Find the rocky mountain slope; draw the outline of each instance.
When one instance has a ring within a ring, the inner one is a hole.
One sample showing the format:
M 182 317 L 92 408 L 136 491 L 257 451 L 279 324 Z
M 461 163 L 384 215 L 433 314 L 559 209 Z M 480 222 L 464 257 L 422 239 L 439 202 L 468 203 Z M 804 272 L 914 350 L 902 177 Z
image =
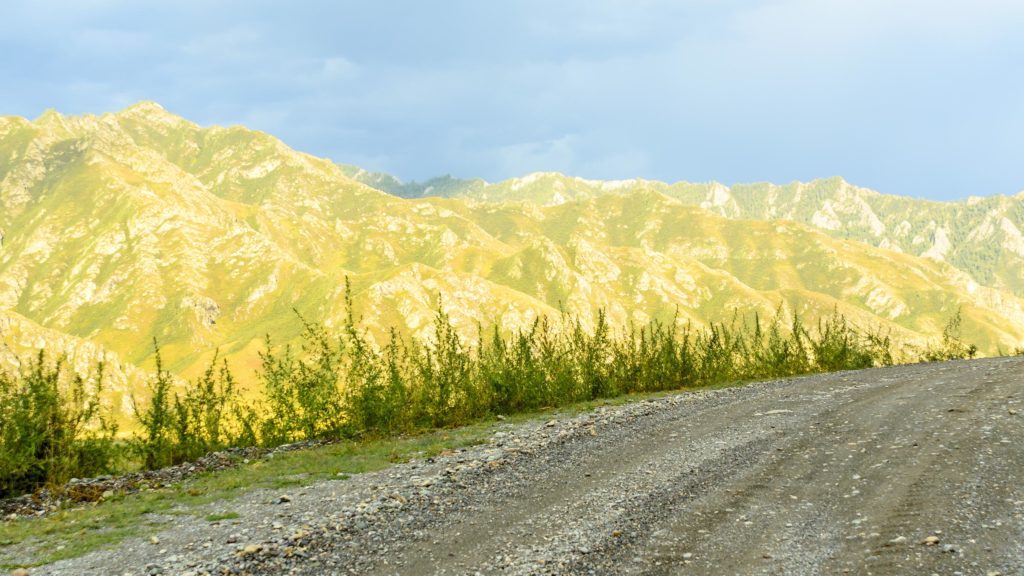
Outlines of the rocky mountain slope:
M 123 414 L 131 414 L 134 407 L 133 396 L 145 386 L 152 372 L 123 361 L 118 353 L 89 340 L 59 331 L 45 328 L 16 313 L 0 310 L 0 370 L 13 374 L 25 365 L 25 361 L 32 362 L 36 360 L 35 356 L 42 348 L 47 355 L 47 360 L 52 361 L 60 357 L 73 372 L 88 378 L 88 390 L 91 394 L 96 383 L 96 370 L 99 364 L 103 363 L 102 396 L 104 400 Z
M 811 226 L 837 238 L 854 240 L 951 264 L 969 274 L 979 283 L 1024 296 L 1024 193 L 1011 196 L 972 197 L 960 202 L 938 202 L 884 194 L 852 185 L 838 177 L 783 185 L 765 183 L 745 184 L 729 187 L 719 183 L 667 183 L 638 179 L 615 181 L 595 181 L 552 173 L 538 173 L 493 184 L 480 180 L 459 180 L 447 177 L 420 183 L 403 183 L 388 175 L 346 167 L 350 176 L 402 197 L 444 196 L 495 202 L 523 201 L 545 205 L 553 205 L 610 194 L 626 194 L 638 191 L 654 191 L 731 219 L 791 220 Z
M 477 324 L 521 328 L 538 316 L 567 310 L 590 322 L 601 306 L 615 323 L 661 318 L 702 323 L 758 314 L 801 312 L 811 319 L 837 309 L 859 323 L 891 329 L 898 338 L 918 342 L 937 335 L 948 318 L 962 306 L 965 336 L 989 354 L 1024 343 L 1021 257 L 1011 239 L 1024 221 L 1019 198 L 991 198 L 968 204 L 937 204 L 929 216 L 914 201 L 877 195 L 837 180 L 785 187 L 724 187 L 682 184 L 589 182 L 557 175 L 536 175 L 495 185 L 445 178 L 433 184 L 460 198 L 400 198 L 377 189 L 402 184 L 295 151 L 269 135 L 239 127 L 201 127 L 147 102 L 116 113 L 72 118 L 49 111 L 36 120 L 0 117 L 0 311 L 19 321 L 116 354 L 124 366 L 152 366 L 152 338 L 159 339 L 170 367 L 180 375 L 194 375 L 218 347 L 234 364 L 243 381 L 248 380 L 266 333 L 279 343 L 293 340 L 301 328 L 294 312 L 335 325 L 344 317 L 344 278 L 351 278 L 357 307 L 366 327 L 379 334 L 393 324 L 409 334 L 426 335 L 433 312 L 441 305 L 469 338 L 475 338 Z M 969 249 L 994 254 L 989 277 L 961 263 Z M 817 214 L 835 214 L 840 224 L 829 230 Z M 407 196 L 430 195 L 425 186 L 407 188 Z M 64 349 L 59 338 L 44 337 L 45 342 Z M 0 339 L 12 340 L 12 329 L 3 329 Z M 862 222 L 849 214 L 860 205 Z

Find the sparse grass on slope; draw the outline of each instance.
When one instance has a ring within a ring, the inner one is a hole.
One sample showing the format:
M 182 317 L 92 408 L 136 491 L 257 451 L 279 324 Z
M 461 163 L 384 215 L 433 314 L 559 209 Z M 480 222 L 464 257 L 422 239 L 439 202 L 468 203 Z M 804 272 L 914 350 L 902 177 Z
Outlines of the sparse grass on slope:
M 66 509 L 41 518 L 25 517 L 0 523 L 0 568 L 45 564 L 115 545 L 127 537 L 151 535 L 174 521 L 175 516 L 190 515 L 204 518 L 209 521 L 229 521 L 239 516 L 230 509 L 230 499 L 250 490 L 296 487 L 327 479 L 343 479 L 348 475 L 372 471 L 413 458 L 430 457 L 442 451 L 480 443 L 492 433 L 493 423 L 483 423 L 453 430 L 443 430 L 409 437 L 362 441 L 349 441 L 321 447 L 282 453 L 231 469 L 207 474 L 165 487 L 150 489 L 135 494 L 121 495 L 96 503 Z

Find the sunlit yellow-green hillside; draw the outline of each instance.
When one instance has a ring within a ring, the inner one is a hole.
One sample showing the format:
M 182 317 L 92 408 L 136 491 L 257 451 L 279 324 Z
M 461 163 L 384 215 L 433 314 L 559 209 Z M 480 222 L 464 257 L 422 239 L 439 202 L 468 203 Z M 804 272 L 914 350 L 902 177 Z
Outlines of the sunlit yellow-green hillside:
M 391 325 L 421 337 L 440 304 L 470 339 L 479 325 L 524 326 L 539 315 L 570 311 L 588 320 L 602 307 L 616 324 L 658 317 L 700 323 L 774 312 L 801 312 L 811 320 L 836 308 L 860 324 L 891 329 L 897 338 L 919 342 L 938 335 L 947 319 L 962 307 L 965 336 L 988 354 L 1024 344 L 1024 283 L 1012 243 L 1022 213 L 1016 198 L 997 198 L 935 208 L 937 216 L 925 216 L 901 199 L 872 199 L 855 234 L 848 208 L 867 194 L 838 180 L 782 188 L 763 185 L 721 191 L 713 185 L 607 183 L 565 184 L 579 179 L 545 174 L 495 185 L 449 179 L 439 182 L 453 198 L 404 199 L 371 186 L 389 187 L 387 179 L 294 151 L 270 135 L 241 128 L 200 127 L 147 102 L 115 114 L 71 117 L 49 112 L 35 120 L 0 117 L 0 337 L 13 352 L 46 344 L 58 352 L 92 346 L 81 358 L 111 357 L 125 374 L 152 367 L 152 339 L 159 339 L 169 366 L 181 375 L 193 375 L 218 347 L 230 358 L 243 381 L 252 373 L 265 334 L 282 343 L 295 339 L 301 325 L 294 311 L 334 326 L 343 318 L 345 277 L 351 278 L 362 324 L 379 334 Z M 970 254 L 995 254 L 995 263 L 973 268 L 962 264 L 966 234 L 980 248 Z M 982 222 L 970 232 L 960 226 L 961 219 Z M 876 218 L 885 231 L 870 241 Z
M 423 183 L 403 183 L 386 174 L 368 172 L 352 166 L 344 166 L 345 171 L 354 178 L 402 197 L 444 196 L 495 202 L 526 202 L 547 206 L 612 194 L 626 194 L 642 191 L 658 192 L 725 217 L 736 219 L 791 220 L 803 223 L 837 238 L 850 239 L 951 264 L 966 272 L 979 283 L 1024 296 L 1024 191 L 1012 196 L 971 197 L 959 202 L 939 202 L 885 194 L 852 185 L 838 177 L 783 185 L 761 183 L 726 186 L 717 182 L 703 183 L 678 182 L 673 184 L 640 179 L 596 181 L 554 173 L 537 173 L 496 183 L 442 177 Z

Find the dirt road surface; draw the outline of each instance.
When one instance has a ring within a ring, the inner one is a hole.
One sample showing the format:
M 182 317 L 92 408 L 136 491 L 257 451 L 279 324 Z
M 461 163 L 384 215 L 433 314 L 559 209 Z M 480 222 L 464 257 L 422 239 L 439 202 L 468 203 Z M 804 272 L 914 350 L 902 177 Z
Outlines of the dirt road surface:
M 506 427 L 489 445 L 348 480 L 312 487 L 283 507 L 268 508 L 272 493 L 254 497 L 241 521 L 253 528 L 244 542 L 225 543 L 224 534 L 183 529 L 160 538 L 200 552 L 178 552 L 170 562 L 143 556 L 146 543 L 126 543 L 122 549 L 49 567 L 49 573 L 114 573 L 134 569 L 151 573 L 324 574 L 905 574 L 1024 575 L 1024 357 L 907 366 L 814 376 L 708 392 L 681 394 L 556 420 Z M 260 531 L 275 520 L 287 527 Z

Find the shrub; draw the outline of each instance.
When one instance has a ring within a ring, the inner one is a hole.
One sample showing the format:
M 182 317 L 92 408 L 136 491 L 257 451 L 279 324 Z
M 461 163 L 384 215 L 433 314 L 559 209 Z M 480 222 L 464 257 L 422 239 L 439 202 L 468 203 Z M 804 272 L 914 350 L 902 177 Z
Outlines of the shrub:
M 867 337 L 862 336 L 848 324 L 846 318 L 834 311 L 830 317 L 819 320 L 816 337 L 809 339 L 815 370 L 822 372 L 866 368 L 875 365 L 878 343 Z M 877 363 L 884 364 L 886 360 L 884 356 Z
M 175 394 L 173 407 L 174 439 L 171 461 L 177 463 L 197 458 L 210 452 L 220 450 L 228 446 L 244 443 L 248 434 L 232 434 L 230 417 L 235 413 L 235 381 L 226 362 L 218 363 L 219 351 L 217 351 L 205 373 L 187 388 L 182 396 Z
M 345 355 L 344 340 L 329 335 L 323 327 L 307 322 L 300 317 L 305 329 L 303 335 L 303 356 L 297 359 L 287 345 L 281 353 L 275 352 L 268 335 L 265 351 L 261 353 L 262 369 L 259 374 L 266 404 L 266 416 L 260 423 L 260 442 L 266 445 L 276 445 L 299 440 L 321 439 L 341 436 L 345 425 L 345 408 L 340 383 Z
M 180 421 L 176 422 L 173 400 L 173 376 L 164 369 L 159 345 L 154 338 L 154 347 L 156 366 L 156 373 L 147 383 L 149 398 L 148 404 L 143 409 L 133 395 L 132 401 L 136 418 L 141 428 L 141 434 L 137 434 L 133 443 L 134 450 L 142 461 L 142 465 L 147 469 L 155 469 L 175 463 L 174 429 L 176 424 L 180 428 Z
M 101 362 L 87 378 L 68 374 L 65 358 L 60 358 L 51 363 L 46 360 L 45 352 L 41 350 L 36 357 L 25 364 L 16 376 L 0 373 L 0 497 L 15 495 L 47 485 L 55 488 L 75 476 L 88 476 L 109 472 L 115 463 L 117 453 L 115 439 L 117 428 L 108 412 L 103 409 L 100 400 L 104 377 L 104 366 Z
M 931 362 L 973 358 L 977 353 L 977 347 L 972 344 L 966 344 L 961 340 L 962 318 L 961 310 L 960 309 L 951 317 L 945 326 L 940 341 L 929 346 L 923 354 L 924 360 Z
M 749 336 L 749 343 L 746 354 L 747 364 L 744 376 L 749 378 L 781 377 L 811 371 L 813 344 L 798 315 L 794 316 L 789 333 L 784 332 L 781 322 L 782 314 L 780 309 L 766 330 L 762 329 L 759 316 L 755 316 L 753 329 Z
M 127 451 L 143 467 L 151 469 L 183 462 L 229 446 L 278 445 L 299 440 L 378 436 L 467 423 L 484 415 L 521 412 L 621 394 L 714 385 L 740 379 L 770 378 L 891 364 L 901 357 L 889 334 L 860 330 L 835 310 L 809 330 L 797 314 L 786 322 L 781 309 L 766 326 L 756 315 L 751 325 L 737 320 L 698 327 L 653 321 L 616 330 L 609 325 L 605 312 L 599 310 L 593 330 L 586 329 L 580 319 L 564 314 L 554 321 L 540 317 L 528 327 L 508 333 L 479 327 L 475 345 L 464 343 L 447 312 L 439 304 L 430 339 L 403 338 L 392 328 L 385 346 L 379 348 L 357 323 L 349 287 L 346 283 L 346 319 L 340 335 L 298 316 L 303 326 L 301 351 L 275 347 L 268 335 L 257 376 L 263 394 L 250 404 L 242 401 L 228 363 L 217 354 L 201 376 L 177 392 L 175 379 L 164 367 L 159 347 L 155 341 L 156 372 L 147 384 L 146 404 L 133 401 L 139 428 Z M 8 495 L 110 470 L 124 449 L 115 440 L 116 427 L 98 402 L 103 383 L 103 364 L 87 378 L 67 375 L 63 359 L 50 364 L 42 351 L 15 376 L 0 374 L 0 495 Z M 973 357 L 977 349 L 960 340 L 960 312 L 947 323 L 940 342 L 928 348 L 923 357 L 931 361 Z
M 188 383 L 181 394 L 174 390 L 175 382 L 170 372 L 164 369 L 159 346 L 154 340 L 156 371 L 148 383 L 149 399 L 144 407 L 133 398 L 136 417 L 141 429 L 132 442 L 132 449 L 145 469 L 155 469 L 188 461 L 227 447 L 251 445 L 257 441 L 254 423 L 257 417 L 254 411 L 246 411 L 236 395 L 236 382 L 226 361 L 220 361 L 218 350 L 203 374 L 196 381 Z
M 360 435 L 367 433 L 380 435 L 406 429 L 408 425 L 407 404 L 409 396 L 407 388 L 409 377 L 405 366 L 408 361 L 407 352 L 394 327 L 390 331 L 388 344 L 383 354 L 376 351 L 370 341 L 357 326 L 351 298 L 351 286 L 346 278 L 346 316 L 344 334 L 347 344 L 345 391 L 345 403 L 347 407 L 350 433 Z
M 463 344 L 450 318 L 439 305 L 434 322 L 433 343 L 415 343 L 412 349 L 412 362 L 415 368 L 414 374 L 417 380 L 416 389 L 418 393 L 413 398 L 418 404 L 416 412 L 419 425 L 441 427 L 463 423 L 485 411 L 486 407 L 478 386 L 478 379 L 473 378 L 474 359 Z

